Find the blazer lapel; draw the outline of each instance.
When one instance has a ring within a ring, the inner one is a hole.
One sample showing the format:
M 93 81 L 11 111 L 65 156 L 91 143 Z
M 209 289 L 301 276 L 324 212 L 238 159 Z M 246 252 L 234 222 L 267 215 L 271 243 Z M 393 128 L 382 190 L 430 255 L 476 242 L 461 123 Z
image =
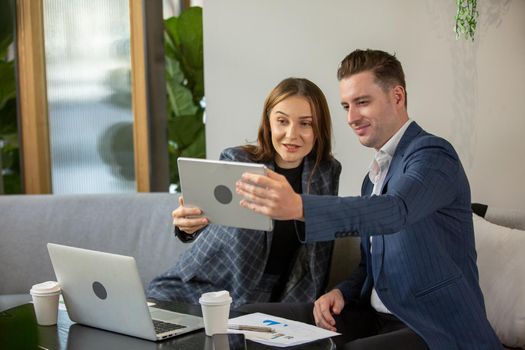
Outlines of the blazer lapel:
M 310 180 L 310 174 L 312 173 L 315 163 L 315 157 L 311 154 L 304 158 L 303 170 L 302 175 L 302 194 L 319 194 L 320 190 L 317 183 L 320 176 L 321 176 L 319 167 L 317 168 Z
M 385 193 L 387 189 L 388 182 L 393 174 L 397 169 L 399 167 L 404 156 L 405 150 L 415 137 L 419 135 L 423 130 L 416 122 L 412 122 L 407 129 L 401 139 L 396 149 L 392 160 L 386 177 L 381 190 L 381 193 Z

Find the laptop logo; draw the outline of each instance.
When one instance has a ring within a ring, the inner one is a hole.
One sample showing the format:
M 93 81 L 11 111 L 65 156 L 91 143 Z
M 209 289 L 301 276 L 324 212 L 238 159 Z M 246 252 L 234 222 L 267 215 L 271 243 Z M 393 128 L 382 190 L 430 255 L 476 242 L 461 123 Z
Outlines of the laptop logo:
M 104 300 L 107 298 L 107 292 L 105 288 L 100 282 L 96 281 L 94 283 L 93 281 L 92 288 L 94 293 L 99 299 Z

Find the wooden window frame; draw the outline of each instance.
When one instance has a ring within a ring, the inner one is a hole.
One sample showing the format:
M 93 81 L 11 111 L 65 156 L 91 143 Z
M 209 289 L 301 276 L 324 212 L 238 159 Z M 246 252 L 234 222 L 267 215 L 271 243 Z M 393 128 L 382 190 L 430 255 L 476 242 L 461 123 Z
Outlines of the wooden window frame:
M 26 194 L 43 194 L 52 193 L 51 176 L 51 168 L 49 138 L 48 111 L 46 84 L 45 59 L 43 24 L 43 4 L 41 0 L 16 0 L 16 35 L 17 51 L 16 64 L 18 73 L 17 85 L 18 111 L 20 142 L 22 185 Z
M 159 67 L 164 67 L 162 33 L 162 1 L 129 0 L 131 48 L 133 133 L 136 188 L 137 192 L 167 191 L 169 184 L 166 114 L 166 90 L 164 76 L 158 77 Z M 43 14 L 43 0 L 16 0 L 16 28 L 17 58 L 18 113 L 19 117 L 21 170 L 24 194 L 52 194 L 51 167 L 51 153 L 50 149 L 46 79 Z M 145 30 L 151 23 L 154 30 Z M 161 23 L 155 25 L 155 20 Z

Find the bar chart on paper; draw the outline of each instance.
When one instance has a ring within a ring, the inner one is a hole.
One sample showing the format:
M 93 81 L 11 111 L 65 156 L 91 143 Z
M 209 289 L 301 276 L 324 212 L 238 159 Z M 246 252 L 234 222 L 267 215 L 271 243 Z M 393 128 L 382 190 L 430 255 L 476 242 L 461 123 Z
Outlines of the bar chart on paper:
M 236 325 L 243 325 L 255 327 L 269 327 L 273 329 L 273 332 L 260 332 L 241 330 L 233 330 L 231 329 L 227 332 L 238 333 L 243 333 L 247 339 L 264 344 L 277 347 L 285 347 L 303 344 L 330 337 L 339 335 L 339 333 L 334 332 L 318 327 L 304 323 L 260 313 L 254 313 L 234 318 L 229 320 L 229 324 Z

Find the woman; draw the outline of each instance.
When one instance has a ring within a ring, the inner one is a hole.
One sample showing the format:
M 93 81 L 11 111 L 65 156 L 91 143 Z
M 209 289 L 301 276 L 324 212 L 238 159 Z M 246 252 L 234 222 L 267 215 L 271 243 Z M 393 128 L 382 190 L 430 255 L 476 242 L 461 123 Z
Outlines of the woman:
M 269 232 L 214 225 L 208 225 L 207 218 L 189 218 L 201 214 L 200 209 L 185 207 L 181 196 L 179 202 L 180 206 L 172 213 L 177 235 L 183 242 L 194 241 L 193 245 L 181 256 L 175 266 L 153 280 L 148 287 L 148 297 L 159 300 L 185 302 L 197 304 L 201 293 L 219 290 L 227 290 L 232 294 L 234 308 L 246 303 L 278 301 L 297 302 L 312 302 L 325 291 L 333 243 L 325 242 L 303 245 L 304 227 L 303 222 L 287 221 L 275 221 L 273 231 Z M 261 163 L 285 177 L 297 193 L 306 193 L 324 195 L 337 195 L 341 165 L 331 154 L 331 121 L 328 107 L 324 94 L 315 84 L 306 79 L 288 78 L 279 83 L 270 93 L 266 100 L 259 130 L 257 145 L 248 145 L 225 149 L 220 156 L 220 160 Z

